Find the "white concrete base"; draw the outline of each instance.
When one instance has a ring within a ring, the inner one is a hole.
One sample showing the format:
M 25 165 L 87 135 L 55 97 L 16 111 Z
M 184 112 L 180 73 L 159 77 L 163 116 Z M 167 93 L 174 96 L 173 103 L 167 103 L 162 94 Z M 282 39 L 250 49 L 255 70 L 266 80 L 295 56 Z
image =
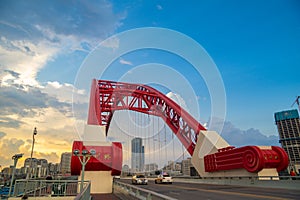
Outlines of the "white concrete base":
M 258 175 L 257 176 L 259 177 L 259 180 L 271 180 L 270 176 L 278 176 L 278 173 L 276 168 L 266 168 L 262 170 L 257 173 L 253 173 Z M 257 146 L 261 149 L 268 149 L 272 150 L 272 147 L 270 146 Z M 272 178 L 272 180 L 279 180 L 279 178 Z
M 84 180 L 87 181 L 91 181 L 91 193 L 95 194 L 104 193 L 112 193 L 113 179 L 113 178 L 111 175 L 111 171 L 85 171 L 85 175 Z M 81 180 L 81 174 L 78 179 Z
M 98 141 L 105 142 L 106 140 L 105 130 L 105 126 L 94 125 L 90 125 L 86 124 L 84 128 L 83 141 L 88 142 L 94 142 Z
M 91 193 L 97 194 L 98 193 L 112 193 L 112 190 L 113 178 L 111 175 L 111 171 L 85 171 L 85 175 L 84 180 L 88 180 L 91 181 Z M 111 142 L 107 142 L 106 139 L 105 130 L 105 126 L 93 125 L 87 125 L 89 124 L 85 125 L 85 126 L 83 138 L 83 145 L 86 146 L 111 146 L 112 144 Z M 81 175 L 80 173 L 79 180 L 81 180 Z
M 264 169 L 257 173 L 258 178 L 259 176 L 258 180 L 279 180 L 278 173 L 276 169 L 276 168 L 269 168 Z M 272 175 L 272 179 L 271 177 Z
M 193 165 L 201 177 L 222 176 L 224 176 L 224 172 L 222 173 L 211 173 L 205 172 L 204 163 L 204 156 L 215 153 L 219 150 L 217 149 L 224 148 L 230 146 L 217 132 L 213 131 L 200 131 L 197 142 L 191 161 Z
M 111 142 L 107 142 L 106 140 L 105 131 L 105 126 L 94 125 L 90 125 L 86 124 L 85 126 L 83 138 L 83 145 L 86 146 L 111 146 L 112 144 Z

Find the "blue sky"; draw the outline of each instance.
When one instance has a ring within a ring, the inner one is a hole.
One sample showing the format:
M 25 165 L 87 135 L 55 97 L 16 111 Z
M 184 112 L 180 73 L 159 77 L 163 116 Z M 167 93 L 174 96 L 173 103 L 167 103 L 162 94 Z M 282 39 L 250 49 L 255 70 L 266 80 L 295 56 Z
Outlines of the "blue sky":
M 37 142 L 35 155 L 57 162 L 62 151 L 70 151 L 68 147 L 74 139 L 79 139 L 73 124 L 85 124 L 86 98 L 88 91 L 75 90 L 75 94 L 82 95 L 76 103 L 81 110 L 78 119 L 72 116 L 72 101 L 73 87 L 80 68 L 84 60 L 100 42 L 113 35 L 132 29 L 146 27 L 158 27 L 170 29 L 181 33 L 191 38 L 200 44 L 214 61 L 222 77 L 226 93 L 226 119 L 224 137 L 235 145 L 260 144 L 273 144 L 277 142 L 277 133 L 273 116 L 274 112 L 289 109 L 299 93 L 300 85 L 299 77 L 300 71 L 300 3 L 296 0 L 260 0 L 242 1 L 235 0 L 189 1 L 145 1 L 139 0 L 131 1 L 10 1 L 2 0 L 0 4 L 0 105 L 1 109 L 0 126 L 0 149 L 8 149 L 9 155 L 0 154 L 1 165 L 9 165 L 11 154 L 22 152 L 29 156 L 32 130 L 35 125 L 41 133 Z M 200 94 L 199 102 L 202 112 L 198 120 L 202 122 L 208 121 L 210 116 L 210 95 L 201 77 L 194 77 L 194 72 L 186 61 L 167 52 L 147 49 L 126 54 L 115 61 L 105 75 L 106 79 L 115 79 L 139 65 L 154 62 L 170 66 L 189 78 L 194 89 Z M 236 137 L 231 138 L 230 133 Z

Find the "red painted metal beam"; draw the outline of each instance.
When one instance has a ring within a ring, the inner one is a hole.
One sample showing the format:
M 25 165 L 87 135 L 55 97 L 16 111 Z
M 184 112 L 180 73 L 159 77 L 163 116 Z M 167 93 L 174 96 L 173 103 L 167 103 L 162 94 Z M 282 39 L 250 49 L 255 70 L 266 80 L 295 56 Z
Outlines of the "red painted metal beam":
M 129 110 L 157 116 L 162 118 L 179 139 L 191 155 L 193 154 L 200 130 L 207 130 L 186 111 L 171 99 L 155 89 L 145 85 L 133 84 L 101 80 L 93 80 L 91 90 L 88 123 L 94 125 L 101 125 L 106 127 L 106 134 L 107 134 L 111 120 L 115 111 L 120 110 Z

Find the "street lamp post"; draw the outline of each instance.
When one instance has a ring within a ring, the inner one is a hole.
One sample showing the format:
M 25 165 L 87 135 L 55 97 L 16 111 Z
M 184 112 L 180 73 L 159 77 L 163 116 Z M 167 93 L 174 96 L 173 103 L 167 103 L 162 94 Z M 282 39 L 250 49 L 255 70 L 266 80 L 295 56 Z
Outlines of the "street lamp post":
M 19 159 L 24 155 L 22 154 L 14 154 L 16 155 L 12 156 L 13 161 L 14 159 L 14 164 L 13 169 L 11 181 L 8 195 L 9 197 L 11 196 L 11 192 L 14 178 L 15 174 L 16 167 L 18 160 Z
M 34 147 L 35 139 L 35 135 L 37 135 L 37 129 L 35 126 L 33 133 L 33 137 L 32 146 L 30 160 L 29 168 L 27 172 L 26 180 L 26 184 L 24 188 L 24 196 L 25 196 L 27 192 L 28 182 L 31 176 L 32 164 L 32 160 Z
M 28 180 L 31 176 L 32 168 L 32 160 L 34 147 L 35 141 L 35 135 L 37 135 L 37 129 L 35 126 L 33 133 L 32 147 L 31 152 L 30 160 L 29 173 L 27 173 L 27 178 Z
M 74 155 L 77 156 L 82 166 L 81 174 L 81 178 L 80 193 L 82 193 L 83 189 L 84 179 L 85 165 L 87 164 L 91 157 L 95 155 L 96 153 L 97 152 L 93 149 L 89 151 L 85 149 L 80 153 L 81 152 L 77 149 L 76 148 L 73 152 Z M 82 155 L 82 160 L 81 158 Z

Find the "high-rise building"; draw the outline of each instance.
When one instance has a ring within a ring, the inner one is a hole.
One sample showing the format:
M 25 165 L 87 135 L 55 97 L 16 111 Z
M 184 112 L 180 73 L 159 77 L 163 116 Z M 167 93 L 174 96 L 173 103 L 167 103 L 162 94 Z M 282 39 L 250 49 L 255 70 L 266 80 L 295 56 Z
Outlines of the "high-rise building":
M 70 165 L 71 167 L 71 159 L 72 153 L 70 152 L 64 152 L 66 153 L 62 153 L 61 158 L 60 166 L 61 172 L 62 174 L 66 174 L 71 172 Z
M 187 175 L 190 176 L 191 174 L 191 166 L 192 168 L 191 158 L 187 158 L 186 160 L 182 160 L 182 173 L 183 175 Z
M 175 165 L 175 171 L 182 171 L 182 163 L 178 162 L 176 162 Z
M 129 166 L 125 164 L 125 165 L 122 166 L 122 170 L 121 175 L 124 176 L 128 176 L 130 174 L 130 170 Z
M 37 172 L 36 176 L 39 177 L 43 177 L 47 176 L 48 172 L 47 169 L 48 171 L 47 167 L 48 169 L 48 161 L 45 159 L 38 159 L 37 164 L 37 170 L 36 174 Z
M 25 173 L 26 173 L 28 177 L 35 177 L 37 173 L 38 159 L 34 158 L 26 158 L 24 162 Z
M 156 171 L 157 169 L 158 171 L 158 165 L 155 163 L 151 163 L 149 164 L 145 164 L 145 171 L 148 172 L 152 172 L 152 173 Z
M 294 110 L 289 110 L 280 112 L 276 112 L 274 115 L 279 135 L 280 140 L 278 141 L 280 142 L 282 147 L 287 153 L 290 161 L 289 170 L 293 168 L 295 170 L 299 172 L 300 172 L 300 121 L 298 112 L 295 108 Z
M 134 138 L 131 142 L 131 150 L 132 154 L 131 159 L 131 166 L 132 172 L 140 172 L 144 171 L 144 164 L 145 160 L 144 151 L 144 146 L 142 144 L 142 138 Z
M 60 163 L 54 163 L 56 164 L 52 163 L 49 163 L 48 165 L 48 169 L 49 175 L 55 175 L 59 173 L 60 171 Z
M 175 162 L 173 161 L 168 161 L 168 165 L 166 166 L 166 170 L 169 170 L 174 171 L 175 169 Z

